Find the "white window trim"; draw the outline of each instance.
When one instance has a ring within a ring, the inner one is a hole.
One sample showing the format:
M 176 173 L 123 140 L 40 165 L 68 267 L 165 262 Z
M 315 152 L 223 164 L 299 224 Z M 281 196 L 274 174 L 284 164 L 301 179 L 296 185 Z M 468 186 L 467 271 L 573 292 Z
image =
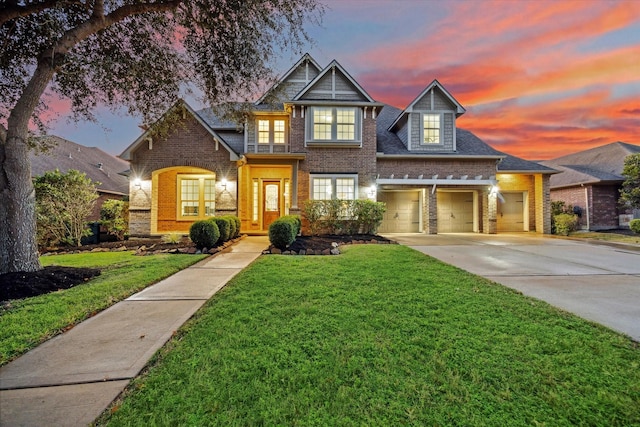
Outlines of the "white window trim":
M 288 119 L 284 116 L 257 116 L 255 122 L 255 142 L 256 146 L 260 145 L 261 146 L 286 146 L 288 142 L 289 134 L 288 127 Z M 269 142 L 259 142 L 259 138 L 260 132 L 259 125 L 260 121 L 269 121 Z M 275 133 L 275 121 L 279 120 L 284 121 L 284 142 L 276 142 L 274 137 Z
M 314 193 L 313 189 L 314 179 L 331 179 L 332 199 L 335 199 L 336 191 L 336 180 L 340 178 L 350 178 L 354 180 L 354 196 L 353 200 L 358 200 L 358 174 L 310 174 L 309 179 L 309 198 L 312 200 L 318 200 L 313 197 Z
M 215 213 L 216 189 L 215 182 L 216 176 L 213 174 L 178 174 L 176 183 L 177 187 L 176 203 L 177 213 L 176 219 L 179 221 L 195 221 L 212 217 L 215 215 L 205 216 L 204 214 L 205 210 L 204 185 L 205 180 L 209 179 L 214 181 L 213 194 L 213 199 L 209 200 L 213 202 L 213 210 Z M 182 180 L 199 180 L 199 196 L 198 207 L 199 214 L 196 216 L 184 216 L 182 210 Z
M 420 113 L 420 146 L 425 146 L 429 147 L 440 146 L 444 145 L 444 137 L 443 139 L 444 131 L 444 112 L 438 111 L 424 111 Z M 424 123 L 424 119 L 426 115 L 438 115 L 439 117 L 440 128 L 439 129 L 439 142 L 435 143 L 428 143 L 424 142 L 424 129 L 425 131 Z
M 325 145 L 330 146 L 355 146 L 362 147 L 362 141 L 363 115 L 362 108 L 356 107 L 334 105 L 336 106 L 311 106 L 307 108 L 306 121 L 305 143 L 308 145 L 317 146 Z M 336 124 L 337 110 L 338 108 L 353 109 L 355 112 L 355 126 L 354 132 L 356 137 L 352 140 L 337 139 L 337 122 Z M 332 138 L 328 139 L 315 140 L 313 136 L 314 130 L 314 123 L 315 109 L 317 108 L 331 108 L 333 119 L 331 125 Z

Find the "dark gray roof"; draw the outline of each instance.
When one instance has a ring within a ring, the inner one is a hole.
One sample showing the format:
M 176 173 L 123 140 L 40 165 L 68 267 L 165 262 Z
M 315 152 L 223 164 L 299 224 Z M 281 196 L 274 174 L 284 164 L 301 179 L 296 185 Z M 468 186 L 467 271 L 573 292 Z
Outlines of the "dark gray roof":
M 196 111 L 196 114 L 210 126 L 213 130 L 226 129 L 238 129 L 238 124 L 230 120 L 223 119 L 211 108 L 207 108 Z
M 105 152 L 96 147 L 87 147 L 56 136 L 46 136 L 47 143 L 53 143 L 53 147 L 45 153 L 30 152 L 31 170 L 33 176 L 40 176 L 49 171 L 59 170 L 64 173 L 72 169 L 85 173 L 87 177 L 94 181 L 101 182 L 97 189 L 102 192 L 124 195 L 129 195 L 129 182 L 127 177 L 119 174 L 129 169 L 129 163 Z
M 562 172 L 552 177 L 550 181 L 551 188 L 559 188 L 583 184 L 612 183 L 625 181 L 622 172 L 625 158 L 629 155 L 640 153 L 640 146 L 621 142 L 612 143 L 545 161 L 539 162 Z
M 456 152 L 428 153 L 417 153 L 408 149 L 396 134 L 387 130 L 404 111 L 386 104 L 380 112 L 377 118 L 377 152 L 394 155 L 439 156 L 447 155 L 456 156 L 486 156 L 504 157 L 496 169 L 500 172 L 527 172 L 550 173 L 556 172 L 551 168 L 498 151 L 483 141 L 470 131 L 460 128 L 456 128 Z

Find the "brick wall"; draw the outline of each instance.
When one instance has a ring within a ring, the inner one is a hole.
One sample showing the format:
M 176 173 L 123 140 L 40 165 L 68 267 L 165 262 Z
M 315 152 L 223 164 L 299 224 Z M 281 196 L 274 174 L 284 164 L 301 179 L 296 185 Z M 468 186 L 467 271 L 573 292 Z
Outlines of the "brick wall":
M 579 219 L 579 224 L 580 228 L 595 230 L 599 230 L 614 229 L 619 227 L 619 211 L 617 202 L 619 198 L 619 187 L 615 185 L 592 186 L 591 185 L 582 187 L 573 187 L 551 190 L 551 201 L 564 201 L 566 205 L 579 206 L 582 210 L 582 215 Z
M 300 207 L 309 197 L 309 174 L 320 173 L 336 174 L 351 173 L 357 173 L 360 190 L 359 196 L 363 198 L 363 189 L 375 184 L 376 166 L 376 120 L 372 117 L 370 108 L 362 124 L 362 147 L 321 147 L 313 146 L 305 147 L 305 140 L 304 133 L 305 119 L 300 116 L 298 108 L 296 116 L 291 119 L 291 152 L 306 153 L 306 159 L 299 164 L 298 183 L 298 203 Z

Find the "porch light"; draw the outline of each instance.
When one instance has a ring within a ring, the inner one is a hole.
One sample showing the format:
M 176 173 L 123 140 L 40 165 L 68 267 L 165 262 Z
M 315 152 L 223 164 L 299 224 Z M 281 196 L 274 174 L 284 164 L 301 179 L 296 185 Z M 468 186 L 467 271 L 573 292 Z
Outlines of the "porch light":
M 133 182 L 135 187 L 139 189 L 141 188 L 141 179 L 139 178 L 135 178 Z
M 497 185 L 493 185 L 489 187 L 489 191 L 490 195 L 495 195 L 499 192 L 497 191 L 499 190 Z
M 376 194 L 376 185 L 374 184 L 370 186 L 368 190 L 368 196 L 371 198 L 375 198 Z
M 226 190 L 227 188 L 227 179 L 225 178 L 224 177 L 221 181 L 221 188 L 222 186 L 223 190 Z

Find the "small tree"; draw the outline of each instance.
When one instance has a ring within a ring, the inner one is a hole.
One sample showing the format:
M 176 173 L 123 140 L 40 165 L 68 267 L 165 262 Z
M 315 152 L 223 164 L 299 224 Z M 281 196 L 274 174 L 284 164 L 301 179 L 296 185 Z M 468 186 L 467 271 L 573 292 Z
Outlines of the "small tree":
M 37 233 L 40 245 L 55 245 L 61 243 L 80 246 L 82 237 L 90 235 L 90 230 L 87 226 L 87 218 L 92 212 L 97 197 L 96 186 L 100 184 L 93 181 L 77 170 L 70 170 L 64 174 L 57 170 L 52 172 L 47 172 L 43 175 L 34 179 L 34 184 L 36 196 L 36 207 Z
M 100 214 L 101 221 L 100 222 L 106 229 L 108 234 L 115 236 L 117 240 L 124 240 L 125 236 L 129 234 L 129 224 L 128 220 L 129 214 L 129 204 L 127 201 L 110 199 L 103 202 Z
M 633 209 L 640 209 L 640 153 L 630 155 L 625 158 L 622 174 L 625 178 L 621 188 L 619 202 L 621 206 Z

